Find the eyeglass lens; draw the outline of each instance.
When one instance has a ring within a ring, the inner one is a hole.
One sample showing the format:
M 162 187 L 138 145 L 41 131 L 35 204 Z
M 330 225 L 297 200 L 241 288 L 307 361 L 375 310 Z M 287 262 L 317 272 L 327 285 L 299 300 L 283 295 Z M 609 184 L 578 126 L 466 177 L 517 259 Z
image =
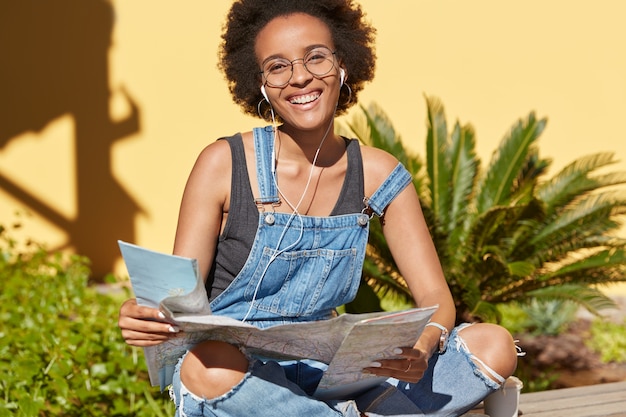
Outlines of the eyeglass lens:
M 319 47 L 310 51 L 302 58 L 296 59 L 292 61 L 282 58 L 273 59 L 265 63 L 263 67 L 263 75 L 268 85 L 275 87 L 282 87 L 288 84 L 293 74 L 293 66 L 296 61 L 301 61 L 306 70 L 314 76 L 322 76 L 328 74 L 334 66 L 333 53 L 330 49 L 323 47 Z

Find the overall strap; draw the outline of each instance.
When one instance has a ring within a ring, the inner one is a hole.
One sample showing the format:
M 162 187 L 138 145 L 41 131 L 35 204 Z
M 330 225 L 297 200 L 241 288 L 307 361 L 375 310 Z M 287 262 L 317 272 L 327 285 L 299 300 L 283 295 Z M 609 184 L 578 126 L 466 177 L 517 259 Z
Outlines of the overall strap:
M 272 126 L 265 126 L 267 127 L 253 129 L 255 155 L 256 159 L 256 171 L 260 197 L 254 200 L 256 204 L 278 203 L 280 201 L 277 188 L 274 181 L 272 169 L 274 161 L 274 135 Z
M 365 199 L 364 201 L 368 209 L 379 217 L 384 214 L 384 210 L 393 200 L 412 180 L 412 176 L 400 162 L 394 169 L 371 197 Z

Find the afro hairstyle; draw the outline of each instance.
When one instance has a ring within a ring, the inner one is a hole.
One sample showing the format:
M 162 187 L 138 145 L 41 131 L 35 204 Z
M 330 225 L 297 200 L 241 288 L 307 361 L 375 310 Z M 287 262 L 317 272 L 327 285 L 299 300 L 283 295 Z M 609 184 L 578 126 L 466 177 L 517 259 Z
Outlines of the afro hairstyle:
M 361 7 L 351 0 L 236 0 L 231 8 L 224 25 L 219 53 L 219 69 L 223 71 L 233 100 L 241 107 L 244 113 L 269 120 L 268 105 L 264 111 L 259 108 L 263 98 L 259 88 L 260 81 L 259 69 L 255 52 L 255 41 L 258 34 L 270 21 L 277 17 L 298 13 L 304 13 L 320 19 L 329 27 L 338 58 L 349 74 L 349 88 L 342 88 L 336 114 L 342 114 L 357 101 L 358 94 L 363 88 L 365 83 L 372 80 L 374 75 L 376 58 L 374 43 L 376 31 L 366 20 Z

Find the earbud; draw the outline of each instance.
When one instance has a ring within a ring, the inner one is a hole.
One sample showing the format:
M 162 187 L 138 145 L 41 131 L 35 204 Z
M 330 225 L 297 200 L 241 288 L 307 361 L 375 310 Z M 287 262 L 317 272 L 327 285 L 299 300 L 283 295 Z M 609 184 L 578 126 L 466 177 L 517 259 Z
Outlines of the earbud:
M 341 68 L 340 71 L 340 86 L 343 86 L 345 78 L 345 72 L 343 68 Z
M 268 103 L 269 103 L 269 99 L 266 92 L 265 87 L 263 84 L 260 89 L 263 96 Z

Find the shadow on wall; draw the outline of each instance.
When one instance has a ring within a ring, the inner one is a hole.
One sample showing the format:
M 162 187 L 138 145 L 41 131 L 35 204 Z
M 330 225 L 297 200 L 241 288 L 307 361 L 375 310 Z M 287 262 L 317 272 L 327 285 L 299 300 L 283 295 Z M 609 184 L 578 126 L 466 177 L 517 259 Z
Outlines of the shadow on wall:
M 141 209 L 113 176 L 111 162 L 111 150 L 115 142 L 139 131 L 139 110 L 133 99 L 126 91 L 122 91 L 132 110 L 129 117 L 121 121 L 112 121 L 109 112 L 110 91 L 108 57 L 114 21 L 114 7 L 107 0 L 5 0 L 0 3 L 0 52 L 2 59 L 0 69 L 0 149 L 4 148 L 14 137 L 28 131 L 40 132 L 49 122 L 68 114 L 72 116 L 75 128 L 75 155 L 77 217 L 69 220 L 35 194 L 19 186 L 9 177 L 0 175 L 0 187 L 51 223 L 66 231 L 68 239 L 59 250 L 71 247 L 91 260 L 93 277 L 97 279 L 112 271 L 114 263 L 119 256 L 116 239 L 135 241 L 134 219 Z M 34 169 L 25 162 L 24 169 Z M 55 164 L 54 158 L 50 158 L 50 163 Z

